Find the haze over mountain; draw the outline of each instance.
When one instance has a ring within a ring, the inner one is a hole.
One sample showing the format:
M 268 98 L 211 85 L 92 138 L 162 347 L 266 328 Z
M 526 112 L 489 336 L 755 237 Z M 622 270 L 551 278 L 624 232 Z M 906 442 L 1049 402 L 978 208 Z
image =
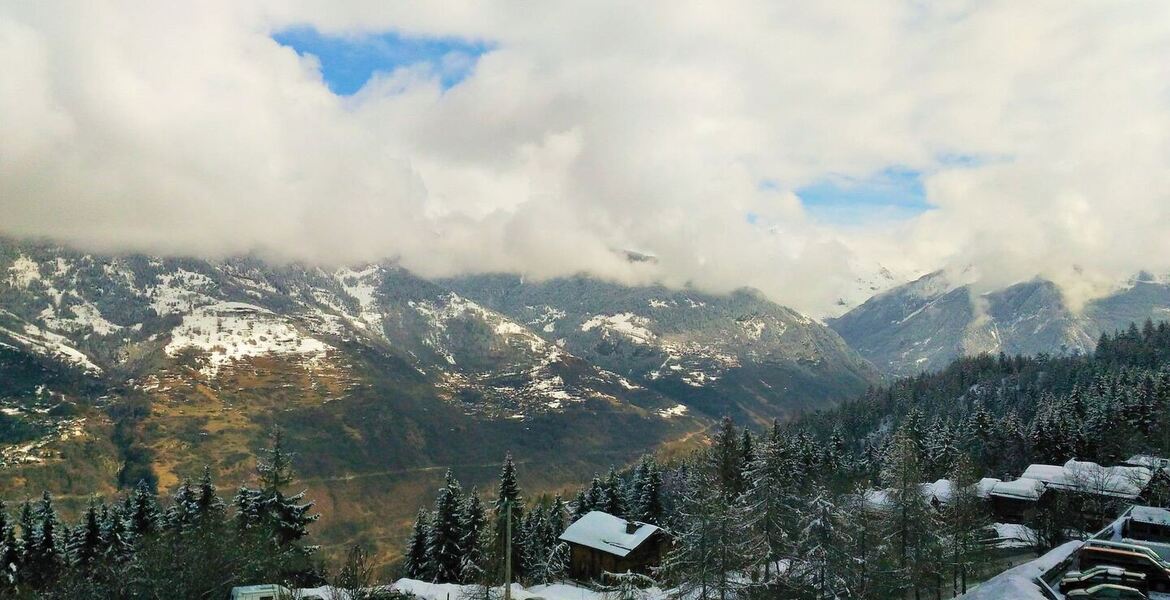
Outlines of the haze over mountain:
M 846 342 L 885 374 L 902 376 L 940 369 L 957 357 L 1003 352 L 1009 355 L 1063 354 L 1082 353 L 1093 350 L 1099 336 L 1148 320 L 1159 321 L 1170 318 L 1170 280 L 1143 272 L 1108 294 L 1075 307 L 1053 282 L 1037 278 L 990 291 L 979 291 L 986 286 L 970 281 L 971 273 L 949 274 L 940 270 L 880 294 L 838 318 L 826 321 Z
M 586 272 L 625 283 L 721 291 L 753 286 L 778 303 L 820 318 L 881 264 L 900 274 L 973 264 L 991 290 L 1039 275 L 1058 284 L 1073 307 L 1106 293 L 1139 270 L 1170 271 L 1168 180 L 1170 9 L 1164 2 L 1081 4 L 878 1 L 777 6 L 753 2 L 656 6 L 488 4 L 469 6 L 213 0 L 189 5 L 128 8 L 117 3 L 8 3 L 0 9 L 0 56 L 8 57 L 0 76 L 0 206 L 2 234 L 47 237 L 91 250 L 219 258 L 250 253 L 338 266 L 391 259 L 425 277 L 505 271 L 546 278 Z M 657 255 L 655 263 L 629 263 L 614 248 Z

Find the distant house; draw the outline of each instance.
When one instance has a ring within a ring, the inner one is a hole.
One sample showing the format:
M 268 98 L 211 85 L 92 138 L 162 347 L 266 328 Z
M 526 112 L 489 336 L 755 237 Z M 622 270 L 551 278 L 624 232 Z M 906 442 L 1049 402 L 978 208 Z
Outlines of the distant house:
M 1125 522 L 1123 533 L 1124 537 L 1163 543 L 1170 542 L 1170 511 L 1162 508 L 1143 506 L 1135 506 L 1130 510 L 1128 518 Z
M 585 582 L 600 579 L 605 572 L 616 573 L 630 572 L 649 574 L 651 569 L 659 565 L 669 543 L 669 536 L 659 527 L 645 523 L 630 521 L 599 511 L 592 511 L 571 524 L 560 537 L 571 549 L 569 575 L 574 579 Z
M 1009 523 L 1022 523 L 1032 514 L 1046 490 L 1044 483 L 1038 480 L 1029 478 L 1021 478 L 1013 481 L 999 481 L 992 484 L 988 496 L 994 513 L 999 520 Z

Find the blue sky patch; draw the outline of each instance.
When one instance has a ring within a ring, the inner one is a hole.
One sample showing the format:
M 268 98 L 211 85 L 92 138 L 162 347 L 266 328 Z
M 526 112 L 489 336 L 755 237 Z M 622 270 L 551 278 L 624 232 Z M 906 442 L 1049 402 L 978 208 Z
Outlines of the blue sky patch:
M 927 201 L 920 171 L 896 167 L 890 167 L 868 177 L 859 178 L 840 176 L 833 176 L 795 190 L 807 211 L 820 220 L 841 224 L 854 224 L 873 220 L 908 219 L 933 208 Z
M 357 92 L 376 72 L 390 72 L 398 68 L 422 64 L 429 66 L 439 77 L 444 90 L 456 85 L 470 74 L 478 57 L 491 49 L 488 43 L 451 38 L 412 37 L 393 32 L 355 36 L 343 35 L 325 35 L 310 27 L 299 27 L 278 32 L 271 37 L 280 44 L 289 47 L 302 55 L 313 54 L 320 61 L 323 78 L 331 91 L 339 95 L 350 95 Z

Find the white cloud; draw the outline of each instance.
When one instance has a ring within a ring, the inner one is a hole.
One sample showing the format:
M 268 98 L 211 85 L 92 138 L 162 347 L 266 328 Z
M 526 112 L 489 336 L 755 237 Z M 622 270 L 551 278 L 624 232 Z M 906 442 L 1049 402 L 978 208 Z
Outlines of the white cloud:
M 720 289 L 752 284 L 786 304 L 819 314 L 867 267 L 877 262 L 905 271 L 971 264 L 991 283 L 1043 275 L 1055 278 L 1079 299 L 1139 269 L 1170 270 L 1170 180 L 1170 5 L 1164 2 L 866 2 L 556 3 L 217 2 L 132 5 L 116 2 L 10 3 L 0 8 L 0 232 L 52 236 L 94 248 L 211 254 L 261 251 L 298 260 L 351 261 L 393 256 L 426 275 L 509 269 L 545 276 L 582 270 L 629 280 L 659 279 Z M 467 80 L 444 92 L 435 73 L 421 67 L 379 75 L 354 97 L 338 99 L 323 85 L 317 63 L 271 41 L 271 33 L 298 24 L 344 35 L 391 29 L 414 35 L 459 36 L 493 43 Z M 939 207 L 907 223 L 837 230 L 809 219 L 791 191 L 831 174 L 863 177 L 893 165 L 926 171 L 928 200 Z M 659 255 L 657 265 L 629 265 L 611 251 L 632 247 Z M 954 166 L 940 156 L 997 157 L 983 164 Z

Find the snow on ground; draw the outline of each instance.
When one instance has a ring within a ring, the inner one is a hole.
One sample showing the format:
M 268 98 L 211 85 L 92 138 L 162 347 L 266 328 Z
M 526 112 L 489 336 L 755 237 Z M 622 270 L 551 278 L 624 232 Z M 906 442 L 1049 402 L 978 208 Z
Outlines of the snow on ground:
M 580 331 L 587 332 L 599 327 L 604 335 L 611 332 L 624 337 L 635 343 L 642 344 L 649 344 L 655 340 L 655 334 L 646 327 L 651 321 L 647 318 L 627 312 L 613 315 L 595 315 L 580 326 Z
M 159 316 L 188 312 L 196 307 L 214 303 L 215 299 L 194 290 L 199 288 L 206 289 L 214 287 L 214 282 L 205 275 L 178 268 L 174 273 L 166 274 L 160 274 L 157 278 L 158 284 L 147 288 L 146 295 L 150 298 L 152 307 Z
M 658 415 L 666 419 L 678 416 L 684 416 L 688 411 L 688 407 L 682 404 L 677 404 L 673 407 L 664 409 L 657 411 Z
M 381 267 L 377 265 L 371 265 L 361 271 L 344 268 L 335 272 L 334 277 L 341 285 L 346 293 L 357 301 L 359 305 L 358 321 L 370 327 L 377 332 L 382 332 L 382 315 L 377 309 L 377 298 L 376 294 L 380 281 Z
M 993 526 L 999 541 L 995 544 L 997 548 L 1029 548 L 1035 546 L 1038 535 L 1034 530 L 1022 524 L 1004 523 L 994 523 Z
M 50 306 L 40 313 L 40 318 L 47 328 L 60 331 L 72 332 L 81 332 L 89 330 L 99 335 L 110 335 L 124 328 L 105 319 L 98 308 L 91 303 L 86 302 L 79 305 L 72 305 L 68 309 L 74 316 L 65 316 Z
M 534 598 L 541 598 L 545 600 L 603 600 L 606 593 L 567 583 L 540 585 L 525 588 L 517 584 L 511 585 L 512 597 L 518 600 L 528 600 Z M 413 594 L 424 600 L 458 600 L 472 595 L 475 590 L 472 586 L 462 586 L 455 584 L 442 584 L 428 583 L 411 579 L 401 579 L 393 584 L 393 588 Z M 667 597 L 667 593 L 657 588 L 651 588 L 646 591 L 648 600 L 661 600 Z
M 21 254 L 8 269 L 9 273 L 8 281 L 11 286 L 23 289 L 27 289 L 32 281 L 41 279 L 38 263 Z
M 245 303 L 233 302 L 222 302 L 195 310 L 192 314 L 184 316 L 182 323 L 171 332 L 171 340 L 164 350 L 171 357 L 188 348 L 196 348 L 207 352 L 209 363 L 203 374 L 210 376 L 218 372 L 220 367 L 243 358 L 273 354 L 294 354 L 306 356 L 311 360 L 319 359 L 330 349 L 328 345 L 314 338 L 306 336 L 266 309 Z
M 1047 597 L 1035 583 L 1035 578 L 1070 556 L 1083 543 L 1079 541 L 1071 541 L 1055 548 L 1040 558 L 1010 569 L 978 585 L 975 589 L 959 597 L 960 600 L 1047 600 Z
M 33 352 L 67 362 L 81 367 L 89 373 L 100 374 L 103 370 L 92 362 L 86 355 L 70 345 L 71 341 L 55 333 L 42 329 L 30 324 L 24 324 L 21 333 L 0 326 L 0 331 Z M 16 316 L 6 311 L 1 311 L 9 315 Z

